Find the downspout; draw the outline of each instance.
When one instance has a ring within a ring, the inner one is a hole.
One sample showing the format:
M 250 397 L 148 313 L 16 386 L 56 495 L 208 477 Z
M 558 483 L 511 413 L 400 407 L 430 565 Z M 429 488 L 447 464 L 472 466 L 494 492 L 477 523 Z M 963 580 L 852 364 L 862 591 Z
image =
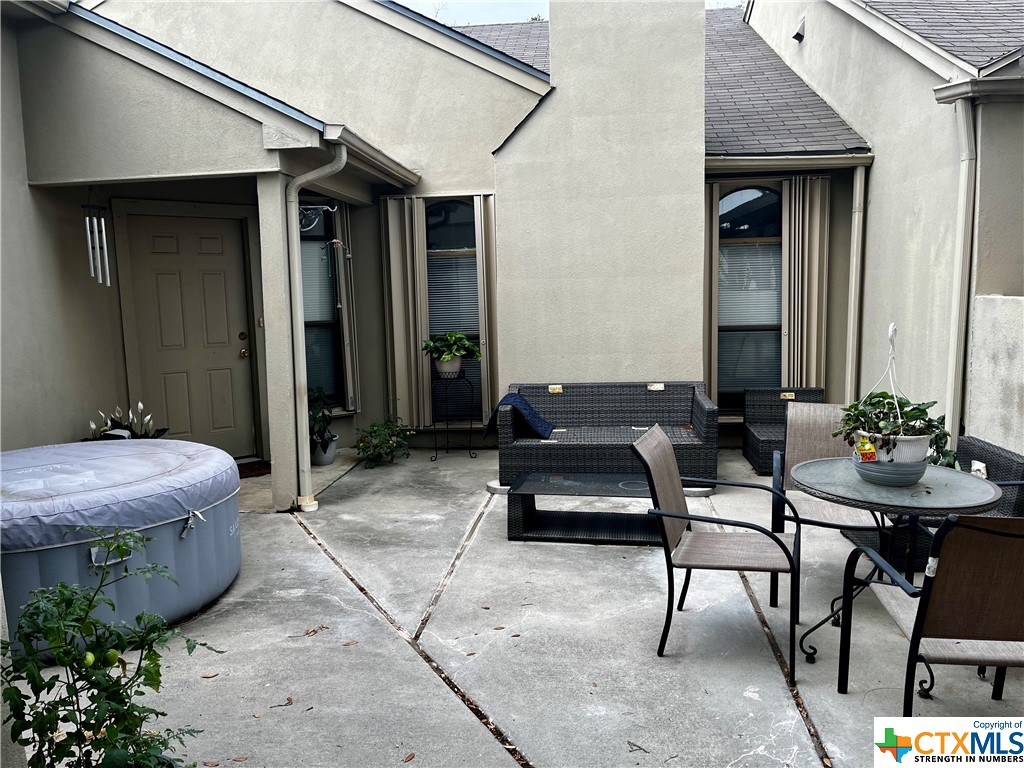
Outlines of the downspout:
M 848 297 L 848 311 L 845 395 L 844 402 L 855 402 L 859 397 L 859 362 L 862 298 L 864 235 L 864 215 L 866 167 L 857 165 L 854 169 L 853 186 L 853 200 L 851 216 L 851 234 Z
M 977 149 L 974 125 L 974 108 L 971 98 L 961 98 L 954 102 L 960 151 L 960 169 L 958 191 L 955 249 L 952 280 L 952 311 L 950 315 L 950 345 L 945 398 L 946 402 L 946 426 L 951 436 L 949 448 L 955 450 L 959 431 L 963 402 L 964 369 L 966 354 L 966 327 L 969 305 L 969 289 L 973 244 Z
M 304 319 L 304 302 L 302 289 L 301 242 L 299 219 L 299 191 L 309 184 L 343 170 L 348 160 L 348 151 L 345 145 L 335 145 L 335 158 L 329 163 L 293 179 L 286 187 L 286 216 L 291 308 L 291 313 L 297 453 L 298 492 L 296 503 L 301 510 L 307 512 L 317 511 L 318 506 L 313 496 L 310 457 Z

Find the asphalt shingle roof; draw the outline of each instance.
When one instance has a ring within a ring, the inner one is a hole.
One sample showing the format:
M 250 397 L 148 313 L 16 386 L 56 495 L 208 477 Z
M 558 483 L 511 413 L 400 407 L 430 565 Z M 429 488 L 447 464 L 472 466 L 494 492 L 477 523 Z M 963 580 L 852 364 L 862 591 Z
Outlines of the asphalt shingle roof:
M 982 67 L 1024 47 L 1024 0 L 865 0 L 865 5 L 973 66 Z
M 864 153 L 870 151 L 868 144 L 833 109 L 790 69 L 774 51 L 750 26 L 743 22 L 741 9 L 710 9 L 706 11 L 705 92 L 705 143 L 707 155 L 779 155 Z
M 453 27 L 458 31 L 540 70 L 545 72 L 549 72 L 549 28 L 546 20 L 536 22 L 526 22 Z
M 705 107 L 706 155 L 778 155 L 863 153 L 870 151 L 867 142 L 848 126 L 817 94 L 789 69 L 767 44 L 742 19 L 742 11 L 735 9 L 707 10 L 706 35 Z M 545 72 L 549 71 L 547 22 L 524 22 L 461 27 L 457 30 Z

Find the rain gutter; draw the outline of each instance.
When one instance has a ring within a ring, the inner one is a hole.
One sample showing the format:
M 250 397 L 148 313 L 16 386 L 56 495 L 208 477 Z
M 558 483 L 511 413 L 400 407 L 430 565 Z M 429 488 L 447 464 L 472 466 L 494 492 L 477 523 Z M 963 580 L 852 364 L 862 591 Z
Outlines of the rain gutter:
M 949 336 L 950 341 L 945 398 L 946 406 L 946 426 L 951 436 L 949 450 L 955 450 L 958 437 L 963 406 L 964 364 L 965 365 L 971 267 L 974 243 L 974 230 L 977 149 L 974 122 L 974 106 L 971 96 L 956 99 L 955 105 L 960 161 L 952 283 L 952 310 L 950 314 Z
M 302 188 L 336 173 L 344 168 L 348 161 L 348 145 L 335 143 L 333 161 L 291 180 L 286 187 L 286 215 L 288 262 L 289 266 L 294 387 L 298 490 L 296 504 L 304 512 L 316 511 L 318 507 L 312 491 L 308 414 L 308 401 L 305 344 L 304 307 L 301 260 L 301 241 L 299 221 L 299 193 Z

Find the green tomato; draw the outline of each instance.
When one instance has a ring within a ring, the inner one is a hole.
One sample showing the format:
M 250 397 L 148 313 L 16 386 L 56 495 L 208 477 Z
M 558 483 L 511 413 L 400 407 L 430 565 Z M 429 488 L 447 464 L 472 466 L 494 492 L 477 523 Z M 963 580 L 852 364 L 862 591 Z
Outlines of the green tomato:
M 118 661 L 119 657 L 119 652 L 115 649 L 110 649 L 105 652 L 104 658 L 104 662 L 107 667 L 111 667 L 115 665 Z
M 83 657 L 82 663 L 84 667 L 89 668 L 93 666 L 95 662 L 95 655 L 91 652 L 87 651 Z

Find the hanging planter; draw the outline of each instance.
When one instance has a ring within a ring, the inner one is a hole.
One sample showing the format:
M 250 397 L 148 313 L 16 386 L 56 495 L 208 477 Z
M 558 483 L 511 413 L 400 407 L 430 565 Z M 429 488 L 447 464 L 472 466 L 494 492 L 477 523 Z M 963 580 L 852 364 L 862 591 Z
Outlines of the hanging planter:
M 952 466 L 954 454 L 946 449 L 949 438 L 944 422 L 945 416 L 929 417 L 928 411 L 936 402 L 913 403 L 900 390 L 896 379 L 895 324 L 889 326 L 890 351 L 886 368 L 875 387 L 888 376 L 891 392 L 873 389 L 866 396 L 843 409 L 844 416 L 833 436 L 842 436 L 854 450 L 853 459 L 855 469 L 861 478 L 874 484 L 890 486 L 908 486 L 918 482 L 925 473 L 928 463 Z

